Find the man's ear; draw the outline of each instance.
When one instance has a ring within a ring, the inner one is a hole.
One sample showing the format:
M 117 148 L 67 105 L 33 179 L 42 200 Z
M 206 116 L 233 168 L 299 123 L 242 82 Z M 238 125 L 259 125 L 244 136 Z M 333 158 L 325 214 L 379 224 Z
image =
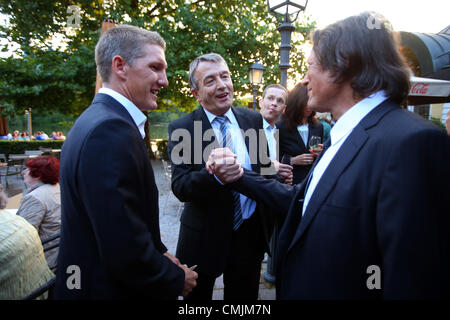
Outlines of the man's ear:
M 198 91 L 194 89 L 191 89 L 191 91 L 195 98 L 200 102 L 199 97 Z
M 263 99 L 264 98 L 261 98 L 257 101 L 260 103 L 258 103 L 261 110 L 263 106 L 262 105 L 263 101 L 262 103 Z
M 118 56 L 114 56 L 112 60 L 112 68 L 111 72 L 121 79 L 123 79 L 123 80 L 127 78 L 127 74 L 129 66 L 127 62 L 120 56 L 116 55 Z

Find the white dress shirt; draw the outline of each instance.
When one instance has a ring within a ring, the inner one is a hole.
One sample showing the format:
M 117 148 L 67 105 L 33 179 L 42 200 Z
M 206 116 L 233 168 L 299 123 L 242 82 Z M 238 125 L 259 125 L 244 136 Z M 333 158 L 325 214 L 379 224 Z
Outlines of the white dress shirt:
M 250 170 L 252 170 L 251 166 L 250 159 L 247 148 L 238 123 L 233 112 L 230 108 L 229 110 L 223 115 L 227 117 L 230 122 L 229 126 L 229 130 L 231 130 L 231 136 L 234 150 L 231 150 L 237 155 L 237 159 L 243 168 Z M 240 200 L 242 211 L 242 216 L 243 220 L 250 218 L 255 210 L 256 206 L 256 202 L 245 196 L 240 193 Z M 216 141 L 221 141 L 221 137 L 220 124 L 215 120 L 216 116 L 204 108 L 203 108 L 212 127 L 218 140 Z M 221 184 L 223 184 L 220 180 L 216 178 Z
M 98 93 L 102 93 L 110 96 L 121 104 L 125 108 L 132 118 L 138 128 L 141 135 L 144 140 L 145 137 L 145 132 L 144 128 L 145 122 L 147 118 L 139 108 L 132 102 L 124 96 L 116 91 L 109 88 L 103 87 L 99 89 Z
M 311 177 L 307 191 L 304 200 L 302 214 L 303 215 L 318 183 L 330 163 L 352 131 L 367 114 L 380 104 L 387 99 L 384 91 L 379 91 L 362 100 L 353 106 L 342 115 L 333 127 L 330 132 L 331 145 L 325 152 L 315 167 Z
M 309 147 L 308 142 L 309 125 L 307 124 L 305 125 L 301 125 L 297 126 L 297 129 L 303 141 L 306 148 L 308 148 Z
M 266 137 L 268 143 L 269 155 L 270 160 L 276 160 L 277 154 L 277 143 L 276 139 L 274 135 L 277 129 L 276 124 L 272 127 L 263 117 L 263 126 L 265 131 Z

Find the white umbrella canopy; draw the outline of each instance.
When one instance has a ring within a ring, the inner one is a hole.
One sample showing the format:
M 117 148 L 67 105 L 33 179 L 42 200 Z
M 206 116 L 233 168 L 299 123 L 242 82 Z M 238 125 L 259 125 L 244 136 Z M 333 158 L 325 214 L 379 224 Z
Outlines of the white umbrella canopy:
M 408 97 L 408 105 L 415 105 L 437 103 L 441 103 L 450 102 L 450 81 L 436 79 L 426 78 L 411 76 L 410 80 L 411 84 L 410 91 Z

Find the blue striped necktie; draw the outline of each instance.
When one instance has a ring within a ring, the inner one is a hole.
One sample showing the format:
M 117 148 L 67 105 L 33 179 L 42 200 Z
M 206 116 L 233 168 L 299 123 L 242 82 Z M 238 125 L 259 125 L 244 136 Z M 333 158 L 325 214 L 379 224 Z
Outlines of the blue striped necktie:
M 220 129 L 222 141 L 222 147 L 228 147 L 231 151 L 235 152 L 233 146 L 231 133 L 229 129 L 229 119 L 225 116 L 216 116 L 215 120 L 220 124 Z M 237 230 L 242 223 L 243 222 L 241 205 L 240 200 L 240 195 L 238 192 L 232 191 L 234 208 L 234 213 L 233 230 Z

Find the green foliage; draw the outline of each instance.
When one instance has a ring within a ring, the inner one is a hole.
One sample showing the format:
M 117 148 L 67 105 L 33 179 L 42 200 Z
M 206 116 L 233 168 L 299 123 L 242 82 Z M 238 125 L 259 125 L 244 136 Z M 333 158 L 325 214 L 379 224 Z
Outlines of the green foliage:
M 61 149 L 64 142 L 60 140 L 50 141 L 36 141 L 0 141 L 0 153 L 7 156 L 10 154 L 23 154 L 27 150 L 39 150 L 40 147 L 47 148 L 57 149 Z
M 152 0 L 115 0 L 104 1 L 40 0 L 31 2 L 27 0 L 0 0 L 0 12 L 10 15 L 10 27 L 0 27 L 0 36 L 20 45 L 16 58 L 0 59 L 0 94 L 6 114 L 21 113 L 28 108 L 40 110 L 57 110 L 63 113 L 76 115 L 89 105 L 94 93 L 95 81 L 94 48 L 100 34 L 101 21 L 107 18 L 113 19 L 116 24 L 127 23 L 158 31 L 167 42 L 166 58 L 169 66 L 167 73 L 170 86 L 160 92 L 159 109 L 191 112 L 198 104 L 191 94 L 187 81 L 189 64 L 196 56 L 210 52 L 217 52 L 224 56 L 230 66 L 238 105 L 239 97 L 251 92 L 248 77 L 249 68 L 256 58 L 265 66 L 264 85 L 279 82 L 280 72 L 278 68 L 280 35 L 276 28 L 279 23 L 269 14 L 266 0 L 229 0 L 213 1 L 193 0 L 189 1 L 175 0 L 156 1 Z M 300 48 L 301 41 L 293 39 L 292 44 L 290 77 L 295 73 L 303 74 L 305 70 L 305 60 Z M 80 28 L 66 28 L 69 15 L 67 8 L 71 5 L 77 5 L 81 10 Z M 306 18 L 302 24 L 296 24 L 297 32 L 306 37 L 314 24 Z M 65 40 L 64 46 L 57 47 L 55 39 L 58 35 Z

